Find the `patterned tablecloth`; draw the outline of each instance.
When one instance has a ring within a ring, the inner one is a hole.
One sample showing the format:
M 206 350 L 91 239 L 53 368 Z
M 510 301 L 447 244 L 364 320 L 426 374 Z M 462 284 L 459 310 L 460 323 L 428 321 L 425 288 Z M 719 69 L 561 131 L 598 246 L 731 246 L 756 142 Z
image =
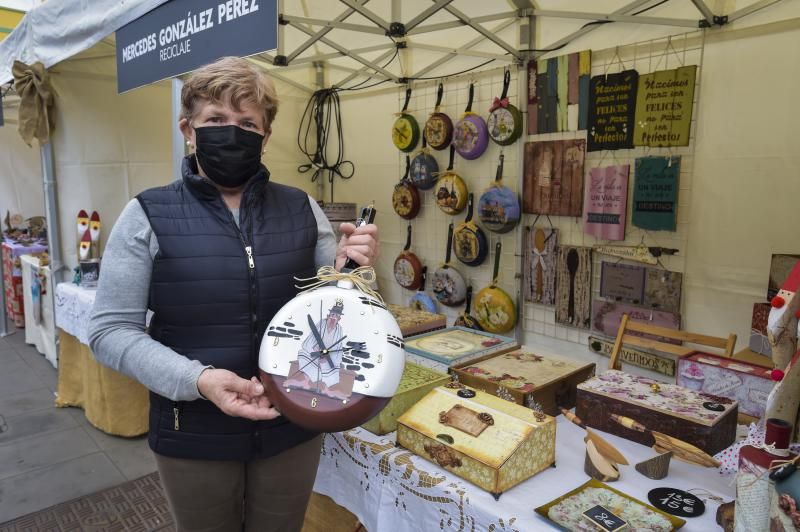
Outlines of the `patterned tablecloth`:
M 25 342 L 34 345 L 39 352 L 55 367 L 57 367 L 57 356 L 55 322 L 53 302 L 53 280 L 50 266 L 40 266 L 39 256 L 25 255 L 21 258 L 23 275 L 25 326 Z
M 76 338 L 83 344 L 88 345 L 88 323 L 95 300 L 96 290 L 84 288 L 69 282 L 57 284 L 55 296 L 55 306 L 56 326 Z
M 39 242 L 27 245 L 5 238 L 2 244 L 3 280 L 6 302 L 6 309 L 10 318 L 17 328 L 23 328 L 25 324 L 22 273 L 20 257 L 27 254 L 38 254 L 48 251 L 46 242 Z
M 463 531 L 523 532 L 556 529 L 533 510 L 582 484 L 589 479 L 584 472 L 584 431 L 559 416 L 557 420 L 557 467 L 548 469 L 506 492 L 497 502 L 490 494 L 437 466 L 395 445 L 394 433 L 384 436 L 376 436 L 362 429 L 326 435 L 314 491 L 330 497 L 338 504 L 353 512 L 370 532 L 417 532 L 430 530 Z M 733 476 L 721 476 L 717 471 L 672 460 L 668 476 L 662 480 L 651 480 L 634 471 L 633 464 L 655 455 L 649 448 L 608 434 L 602 435 L 620 450 L 632 465 L 622 467 L 620 480 L 610 486 L 647 503 L 647 492 L 657 487 L 673 487 L 685 490 L 696 488 L 705 490 L 728 501 L 734 498 Z M 715 515 L 718 503 L 708 500 L 703 516 L 686 519 L 687 525 L 681 530 L 694 531 L 716 530 Z

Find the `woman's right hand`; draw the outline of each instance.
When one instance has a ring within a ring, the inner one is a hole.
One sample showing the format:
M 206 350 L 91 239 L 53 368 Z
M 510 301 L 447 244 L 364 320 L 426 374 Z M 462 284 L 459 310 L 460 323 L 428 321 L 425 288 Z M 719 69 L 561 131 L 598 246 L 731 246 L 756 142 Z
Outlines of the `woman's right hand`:
M 281 415 L 271 404 L 265 393 L 263 385 L 254 377 L 250 380 L 243 379 L 229 370 L 209 368 L 200 373 L 197 383 L 198 390 L 202 396 L 211 401 L 225 413 L 231 416 L 240 417 L 255 420 L 271 420 Z

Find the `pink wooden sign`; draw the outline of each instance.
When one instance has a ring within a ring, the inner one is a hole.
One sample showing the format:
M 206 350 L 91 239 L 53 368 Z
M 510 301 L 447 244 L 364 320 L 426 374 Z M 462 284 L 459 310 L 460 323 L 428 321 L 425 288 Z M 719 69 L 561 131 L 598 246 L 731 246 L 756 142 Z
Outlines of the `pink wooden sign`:
M 595 299 L 592 304 L 592 329 L 606 336 L 616 337 L 623 314 L 627 313 L 631 320 L 672 329 L 680 329 L 680 314 L 639 307 L 619 302 L 609 302 Z M 675 340 L 658 337 L 657 340 L 672 343 L 681 343 Z M 643 336 L 647 335 L 631 332 L 631 334 Z
M 625 228 L 628 187 L 629 165 L 616 165 L 600 168 L 592 168 L 589 172 L 585 188 L 585 193 L 583 213 L 584 229 L 585 233 L 606 240 L 618 241 L 625 239 Z

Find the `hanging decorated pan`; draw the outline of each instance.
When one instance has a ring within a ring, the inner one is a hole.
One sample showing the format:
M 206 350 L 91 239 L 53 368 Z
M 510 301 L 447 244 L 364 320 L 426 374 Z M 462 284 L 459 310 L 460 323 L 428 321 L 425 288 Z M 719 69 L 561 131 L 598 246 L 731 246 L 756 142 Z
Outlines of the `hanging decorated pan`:
M 439 167 L 437 161 L 429 152 L 425 138 L 423 138 L 423 142 L 422 149 L 419 151 L 411 162 L 410 175 L 410 179 L 413 184 L 420 189 L 425 190 L 431 189 L 435 185 L 439 172 Z
M 508 187 L 504 186 L 502 182 L 504 155 L 501 154 L 494 183 L 481 195 L 478 204 L 478 214 L 481 221 L 489 230 L 499 233 L 505 233 L 513 229 L 520 220 L 521 213 L 519 200 L 517 194 Z
M 426 140 L 429 146 L 436 150 L 441 150 L 445 149 L 450 145 L 453 135 L 453 125 L 452 121 L 448 115 L 440 111 L 440 107 L 443 95 L 443 84 L 439 83 L 436 104 L 433 112 L 428 119 L 425 125 L 423 133 L 423 139 Z
M 499 266 L 501 251 L 501 243 L 497 241 L 495 252 L 495 258 L 492 284 L 478 291 L 475 302 L 476 314 L 478 321 L 485 331 L 496 333 L 504 333 L 512 330 L 516 323 L 516 310 L 513 300 L 507 293 L 497 286 L 498 282 Z
M 421 201 L 418 189 L 409 179 L 410 159 L 408 155 L 406 157 L 406 167 L 405 174 L 398 184 L 395 185 L 392 196 L 392 202 L 394 211 L 400 216 L 405 219 L 412 219 L 416 217 L 419 212 L 421 205 Z
M 411 90 L 409 87 L 406 91 L 405 103 L 403 108 L 393 125 L 392 134 L 392 139 L 395 146 L 400 150 L 404 152 L 410 152 L 415 149 L 420 137 L 420 128 L 415 118 L 406 112 L 409 104 L 411 94 Z
M 427 267 L 422 268 L 420 288 L 418 290 L 411 298 L 408 305 L 413 309 L 420 310 L 432 313 L 437 313 L 437 306 L 435 301 L 425 290 L 425 284 L 427 276 Z
M 475 317 L 470 314 L 472 297 L 473 288 L 470 284 L 467 288 L 466 297 L 466 304 L 464 312 L 456 318 L 454 325 L 469 328 L 476 330 L 483 330 Z
M 404 345 L 400 328 L 377 294 L 369 289 L 369 282 L 375 278 L 373 269 L 358 269 L 345 278 L 329 267 L 318 272 L 319 287 L 303 291 L 281 308 L 269 323 L 261 344 L 259 356 L 260 376 L 269 400 L 281 414 L 294 423 L 316 432 L 338 432 L 358 426 L 377 414 L 390 400 L 398 387 L 404 368 Z M 349 260 L 344 269 L 354 268 L 358 265 Z
M 463 263 L 469 266 L 477 266 L 483 263 L 488 253 L 488 242 L 484 232 L 473 220 L 473 194 L 468 194 L 467 215 L 465 221 L 459 224 L 454 233 L 453 248 L 457 258 Z
M 522 135 L 522 116 L 520 112 L 514 105 L 510 103 L 507 95 L 510 83 L 510 71 L 506 70 L 504 74 L 503 90 L 500 98 L 495 98 L 489 110 L 489 116 L 487 122 L 488 132 L 491 139 L 496 143 L 502 146 L 510 145 L 516 141 Z
M 486 123 L 481 116 L 471 111 L 474 95 L 474 84 L 470 84 L 469 91 L 469 100 L 463 116 L 456 124 L 454 128 L 454 137 L 453 142 L 460 156 L 466 159 L 471 160 L 478 158 L 487 148 L 489 136 Z
M 412 232 L 412 227 L 409 223 L 407 234 L 407 240 L 403 251 L 399 254 L 394 263 L 394 276 L 398 283 L 404 288 L 411 290 L 415 290 L 419 288 L 422 282 L 422 263 L 414 253 L 410 251 Z
M 466 205 L 467 199 L 467 188 L 465 183 L 461 177 L 453 171 L 455 148 L 451 144 L 449 164 L 445 172 L 439 176 L 436 186 L 436 202 L 440 209 L 446 213 L 452 215 L 460 213 Z
M 450 263 L 454 227 L 452 223 L 449 226 L 445 263 L 434 272 L 432 286 L 433 284 L 433 291 L 438 301 L 447 306 L 458 306 L 462 304 L 466 297 L 466 284 L 462 276 Z

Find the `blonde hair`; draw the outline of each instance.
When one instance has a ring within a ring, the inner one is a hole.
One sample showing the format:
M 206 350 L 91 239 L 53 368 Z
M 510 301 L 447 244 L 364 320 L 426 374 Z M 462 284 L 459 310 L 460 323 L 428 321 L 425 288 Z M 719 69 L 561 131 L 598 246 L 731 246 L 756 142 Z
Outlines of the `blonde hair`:
M 199 101 L 218 103 L 229 103 L 239 111 L 242 102 L 249 102 L 263 110 L 264 124 L 265 131 L 269 129 L 278 111 L 278 102 L 276 90 L 270 79 L 245 59 L 236 57 L 224 57 L 193 72 L 184 84 L 181 94 L 181 117 L 190 121 L 196 111 L 196 106 Z

